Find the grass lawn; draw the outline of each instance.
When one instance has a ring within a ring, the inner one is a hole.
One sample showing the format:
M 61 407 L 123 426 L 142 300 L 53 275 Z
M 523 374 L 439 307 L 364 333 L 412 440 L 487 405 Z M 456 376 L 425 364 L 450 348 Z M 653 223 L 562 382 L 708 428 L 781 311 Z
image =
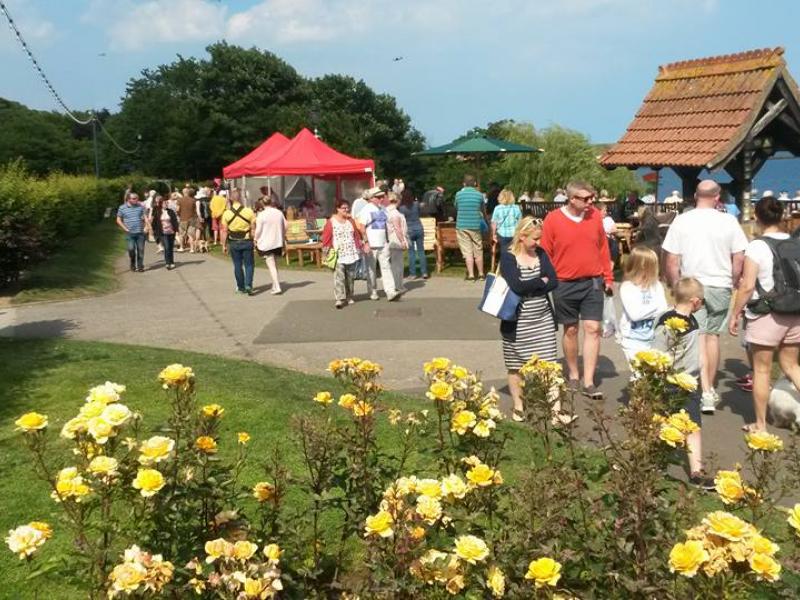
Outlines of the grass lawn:
M 302 473 L 299 449 L 286 434 L 291 416 L 299 412 L 319 409 L 310 400 L 318 390 L 328 390 L 337 395 L 343 390 L 333 378 L 310 376 L 284 369 L 194 353 L 101 343 L 58 340 L 0 340 L 0 427 L 0 454 L 3 458 L 4 477 L 0 481 L 0 530 L 5 534 L 9 529 L 33 520 L 46 520 L 54 526 L 55 535 L 42 552 L 42 557 L 51 557 L 68 551 L 66 532 L 58 521 L 59 509 L 49 497 L 48 487 L 33 475 L 29 454 L 12 423 L 20 414 L 33 410 L 49 415 L 52 465 L 54 469 L 68 465 L 70 446 L 57 436 L 63 423 L 77 413 L 89 387 L 110 380 L 127 386 L 124 403 L 144 415 L 144 432 L 166 421 L 168 405 L 156 379 L 158 373 L 167 364 L 178 361 L 193 367 L 198 380 L 198 400 L 201 404 L 217 402 L 226 408 L 220 445 L 220 453 L 235 452 L 237 431 L 247 431 L 252 435 L 250 464 L 240 480 L 249 487 L 261 478 L 258 466 L 266 454 L 281 439 L 288 467 L 295 473 Z M 31 587 L 24 581 L 25 569 L 4 545 L 0 549 L 0 578 L 5 584 L 0 597 L 33 598 Z M 59 599 L 81 597 L 76 589 L 67 586 L 51 573 L 41 583 L 42 591 L 56 592 Z M 508 428 L 514 435 L 508 450 L 511 456 L 526 456 L 530 437 L 523 428 L 508 424 Z M 387 404 L 410 410 L 430 407 L 428 400 L 387 394 L 385 398 Z M 383 447 L 392 448 L 395 431 L 379 418 L 379 438 Z M 503 467 L 506 480 L 514 480 L 514 472 L 526 467 L 521 461 Z M 418 462 L 411 471 L 422 476 L 427 468 Z M 435 476 L 435 461 L 426 462 Z
M 115 271 L 114 263 L 124 251 L 124 237 L 120 229 L 109 219 L 87 230 L 86 234 L 68 241 L 61 249 L 44 261 L 35 265 L 30 271 L 24 273 L 19 285 L 10 299 L 12 304 L 51 300 L 62 300 L 111 292 L 118 288 L 118 281 Z

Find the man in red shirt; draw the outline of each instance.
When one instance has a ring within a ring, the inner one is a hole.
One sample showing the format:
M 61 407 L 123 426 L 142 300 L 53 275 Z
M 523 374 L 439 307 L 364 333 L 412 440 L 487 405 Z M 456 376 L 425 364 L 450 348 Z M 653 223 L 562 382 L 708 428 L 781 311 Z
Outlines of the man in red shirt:
M 562 343 L 568 372 L 569 389 L 576 390 L 580 387 L 580 375 L 578 365 L 578 344 L 579 322 L 583 321 L 583 378 L 582 393 L 592 399 L 602 399 L 602 394 L 594 384 L 594 374 L 599 354 L 604 293 L 613 294 L 613 277 L 607 240 L 599 211 L 594 208 L 595 190 L 588 184 L 576 181 L 567 185 L 567 202 L 564 207 L 551 211 L 544 220 L 541 244 L 555 267 L 559 283 L 553 293 L 555 320 L 564 326 Z

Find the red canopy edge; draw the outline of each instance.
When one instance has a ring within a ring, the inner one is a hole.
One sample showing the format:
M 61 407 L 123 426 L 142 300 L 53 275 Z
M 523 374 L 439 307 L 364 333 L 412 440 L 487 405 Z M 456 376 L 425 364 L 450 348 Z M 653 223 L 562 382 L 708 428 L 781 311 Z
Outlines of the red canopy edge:
M 251 175 L 257 175 L 270 160 L 280 155 L 290 142 L 289 138 L 279 132 L 276 132 L 261 144 L 245 156 L 223 168 L 223 176 L 227 179 L 231 179 L 243 176 Z
M 297 134 L 278 156 L 271 160 L 255 175 L 311 175 L 322 178 L 369 178 L 373 176 L 375 166 L 373 160 L 367 159 L 352 158 L 335 150 L 314 136 L 312 132 L 305 128 Z

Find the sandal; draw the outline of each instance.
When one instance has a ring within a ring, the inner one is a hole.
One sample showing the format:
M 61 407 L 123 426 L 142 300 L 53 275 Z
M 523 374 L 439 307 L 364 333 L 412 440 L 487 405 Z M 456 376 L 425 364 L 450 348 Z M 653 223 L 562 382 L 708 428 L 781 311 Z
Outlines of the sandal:
M 746 424 L 742 426 L 742 430 L 746 433 L 756 433 L 763 430 L 761 430 L 757 428 L 755 423 L 749 423 L 751 424 Z
M 523 411 L 520 411 L 516 409 L 512 409 L 512 420 L 516 422 L 524 422 L 525 420 L 525 415 Z

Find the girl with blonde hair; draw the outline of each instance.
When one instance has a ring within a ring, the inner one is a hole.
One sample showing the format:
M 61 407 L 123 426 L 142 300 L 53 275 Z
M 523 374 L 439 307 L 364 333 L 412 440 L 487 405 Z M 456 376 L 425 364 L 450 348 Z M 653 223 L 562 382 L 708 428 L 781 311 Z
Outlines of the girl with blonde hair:
M 499 249 L 501 254 L 506 251 L 511 241 L 518 223 L 522 217 L 522 213 L 519 207 L 515 202 L 515 198 L 513 192 L 506 188 L 501 191 L 498 196 L 498 204 L 495 208 L 491 216 L 491 228 L 492 238 L 495 243 L 499 245 Z
M 657 317 L 668 309 L 664 288 L 659 280 L 659 256 L 651 249 L 645 246 L 635 246 L 626 260 L 624 270 L 624 280 L 619 289 L 619 294 L 622 307 L 622 313 L 619 323 L 619 335 L 618 340 L 628 361 L 632 360 L 638 351 L 651 348 L 655 338 L 655 329 Z
M 535 355 L 542 360 L 555 361 L 557 357 L 556 328 L 548 295 L 558 284 L 555 270 L 548 256 L 539 244 L 542 234 L 542 221 L 529 216 L 521 219 L 517 225 L 507 252 L 502 252 L 500 260 L 500 271 L 511 289 L 521 297 L 516 321 L 501 321 L 501 329 L 504 361 L 508 374 L 509 389 L 513 400 L 513 420 L 523 421 L 525 417 L 519 369 Z M 560 404 L 554 402 L 553 424 L 567 424 L 575 418 L 560 413 Z

